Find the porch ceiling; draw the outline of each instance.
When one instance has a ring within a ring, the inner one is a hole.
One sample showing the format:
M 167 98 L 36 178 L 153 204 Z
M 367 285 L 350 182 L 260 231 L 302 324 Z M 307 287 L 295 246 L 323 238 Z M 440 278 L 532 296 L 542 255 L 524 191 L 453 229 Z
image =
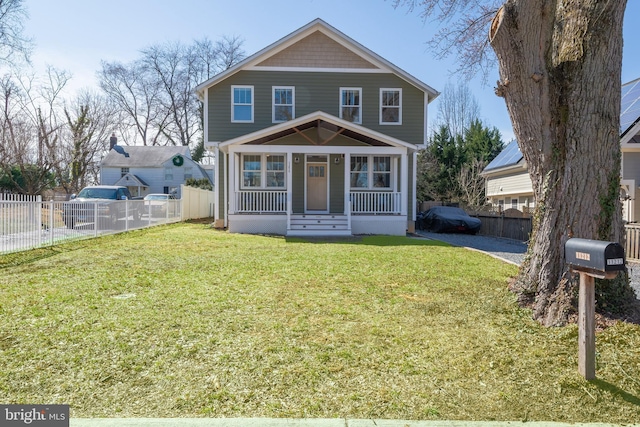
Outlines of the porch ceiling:
M 372 146 L 392 146 L 384 142 L 339 125 L 320 119 L 314 119 L 280 131 L 254 139 L 245 143 L 249 145 L 262 145 L 297 133 L 303 137 L 313 145 L 326 145 L 337 136 L 341 135 Z M 314 139 L 302 133 L 310 128 L 317 128 L 320 130 L 325 130 L 330 132 L 317 132 L 318 137 Z

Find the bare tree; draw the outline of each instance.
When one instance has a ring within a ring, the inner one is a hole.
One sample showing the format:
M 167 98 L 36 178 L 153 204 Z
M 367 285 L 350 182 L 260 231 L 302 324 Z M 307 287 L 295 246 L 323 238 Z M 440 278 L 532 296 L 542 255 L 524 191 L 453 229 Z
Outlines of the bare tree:
M 198 66 L 196 75 L 194 75 L 196 84 L 202 83 L 216 74 L 227 69 L 241 61 L 247 56 L 242 48 L 243 40 L 238 36 L 223 36 L 220 40 L 213 42 L 207 38 L 194 41 L 193 49 L 193 53 L 196 59 L 195 61 Z
M 142 51 L 141 63 L 150 71 L 148 75 L 161 90 L 159 92 L 158 101 L 161 110 L 166 112 L 167 116 L 166 125 L 160 129 L 168 144 L 190 146 L 195 136 L 200 129 L 197 104 L 194 92 L 195 84 L 193 77 L 196 72 L 196 58 L 191 48 L 178 43 L 153 46 Z
M 466 84 L 461 84 L 455 85 L 448 83 L 443 90 L 442 93 L 438 98 L 438 118 L 436 122 L 436 127 L 443 126 L 447 126 L 451 135 L 455 137 L 463 134 L 468 129 L 472 122 L 480 117 L 480 109 L 477 101 Z
M 3 104 L 3 113 L 0 124 L 3 143 L 0 148 L 0 170 L 4 176 L 9 178 L 15 191 L 27 194 L 39 194 L 44 190 L 52 186 L 56 168 L 63 159 L 60 158 L 59 145 L 61 125 L 57 113 L 60 101 L 60 93 L 69 80 L 69 74 L 49 67 L 44 83 L 31 75 L 6 75 L 0 82 Z
M 169 113 L 161 108 L 160 100 L 162 88 L 149 69 L 140 60 L 127 64 L 102 62 L 102 68 L 99 73 L 100 86 L 109 97 L 123 111 L 120 133 L 125 143 L 132 145 L 139 143 L 143 145 L 160 145 L 162 133 L 168 119 Z
M 0 0 L 0 63 L 10 64 L 13 65 L 16 59 L 20 62 L 29 60 L 29 56 L 32 48 L 32 41 L 23 35 L 24 25 L 24 21 L 28 16 L 27 12 L 23 4 L 23 0 Z
M 426 15 L 450 20 L 434 42 L 443 52 L 457 49 L 461 72 L 470 71 L 472 66 L 487 67 L 490 56 L 487 43 L 491 44 L 498 61 L 500 75 L 495 94 L 504 97 L 518 143 L 528 166 L 536 201 L 534 231 L 529 244 L 529 254 L 513 287 L 522 303 L 532 306 L 534 317 L 547 326 L 565 324 L 575 311 L 576 280 L 564 264 L 564 244 L 570 236 L 623 242 L 624 234 L 619 197 L 620 173 L 620 151 L 619 128 L 621 91 L 622 23 L 626 0 L 599 1 L 525 0 L 490 1 L 466 0 L 399 0 L 395 3 L 421 8 Z M 612 305 L 620 311 L 619 315 L 637 316 L 634 294 L 625 279 L 598 284 L 605 294 L 623 296 Z
M 237 36 L 225 36 L 213 44 L 209 39 L 197 40 L 194 43 L 193 55 L 195 56 L 196 72 L 193 77 L 195 85 L 194 87 L 214 76 L 214 75 L 227 69 L 244 59 L 246 55 L 242 48 L 243 40 Z M 204 104 L 197 99 L 197 108 L 199 120 L 199 128 L 198 140 L 192 153 L 193 159 L 200 162 L 204 160 L 205 154 L 204 142 L 205 138 L 204 133 Z
M 140 142 L 145 145 L 182 145 L 194 147 L 203 146 L 203 111 L 202 106 L 195 93 L 195 88 L 198 84 L 232 64 L 244 58 L 239 38 L 225 38 L 218 42 L 213 43 L 207 39 L 188 45 L 173 43 L 151 46 L 142 50 L 140 59 L 127 64 L 103 62 L 99 75 L 101 88 L 120 107 L 124 114 L 123 121 L 125 128 L 121 130 L 125 143 L 134 144 Z
M 114 131 L 116 112 L 114 106 L 104 97 L 98 94 L 84 91 L 78 94 L 72 103 L 64 106 L 65 129 L 62 135 L 62 143 L 59 150 L 67 162 L 58 164 L 57 172 L 58 176 L 63 177 L 60 181 L 67 193 L 73 193 L 87 185 L 99 182 L 99 162 L 101 158 L 108 150 L 109 135 Z
M 487 164 L 488 163 L 478 158 L 473 158 L 461 167 L 458 180 L 462 194 L 461 198 L 466 205 L 474 209 L 478 209 L 485 205 L 485 180 L 480 174 Z

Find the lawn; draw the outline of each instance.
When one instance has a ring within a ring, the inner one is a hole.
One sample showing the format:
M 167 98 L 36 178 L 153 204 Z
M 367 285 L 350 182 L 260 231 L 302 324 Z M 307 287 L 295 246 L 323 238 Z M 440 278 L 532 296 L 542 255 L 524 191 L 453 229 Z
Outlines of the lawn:
M 399 237 L 366 237 L 326 242 L 263 236 L 233 235 L 199 224 L 176 224 L 0 257 L 0 403 L 69 403 L 73 417 L 324 417 L 477 420 L 550 420 L 570 422 L 637 422 L 640 418 L 640 327 L 620 322 L 597 334 L 597 380 L 588 383 L 577 374 L 577 326 L 545 329 L 532 320 L 529 312 L 518 307 L 506 284 L 517 268 L 485 255 L 432 241 Z

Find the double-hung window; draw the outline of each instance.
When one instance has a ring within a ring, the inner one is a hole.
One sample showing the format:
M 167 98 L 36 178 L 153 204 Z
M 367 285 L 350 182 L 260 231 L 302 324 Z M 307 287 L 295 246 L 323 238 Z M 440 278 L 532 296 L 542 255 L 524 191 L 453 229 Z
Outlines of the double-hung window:
M 350 187 L 353 189 L 391 189 L 392 184 L 391 180 L 392 174 L 391 172 L 392 164 L 390 156 L 352 156 L 350 168 Z
M 261 155 L 243 155 L 242 162 L 242 167 L 243 187 L 251 187 L 260 188 L 262 185 L 262 162 Z
M 386 189 L 391 188 L 391 158 L 388 156 L 373 156 L 373 170 L 372 181 L 373 187 L 378 188 L 384 188 Z
M 273 87 L 273 96 L 272 119 L 273 123 L 280 122 L 284 122 L 295 118 L 295 87 Z
M 350 175 L 350 184 L 351 188 L 368 188 L 368 156 L 351 156 Z
M 355 123 L 362 124 L 362 88 L 340 88 L 340 118 Z
M 185 180 L 193 178 L 193 168 L 191 167 L 185 167 L 184 170 L 184 178 Z
M 394 89 L 382 88 L 380 91 L 380 125 L 398 125 L 402 124 L 402 89 Z
M 231 122 L 248 123 L 252 123 L 254 120 L 254 101 L 253 86 L 234 86 L 231 87 L 232 106 L 231 117 Z
M 242 188 L 269 189 L 281 189 L 285 187 L 285 155 L 279 154 L 274 154 L 256 155 L 244 154 L 242 157 Z
M 285 155 L 266 155 L 266 188 L 285 188 Z

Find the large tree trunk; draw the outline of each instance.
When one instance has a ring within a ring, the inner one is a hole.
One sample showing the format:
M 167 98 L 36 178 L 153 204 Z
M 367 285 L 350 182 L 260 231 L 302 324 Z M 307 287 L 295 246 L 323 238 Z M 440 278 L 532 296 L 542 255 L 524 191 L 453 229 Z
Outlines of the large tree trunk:
M 514 127 L 514 131 L 531 176 L 535 200 L 534 231 L 529 248 L 529 255 L 522 267 L 514 287 L 522 302 L 530 304 L 535 318 L 546 325 L 560 325 L 566 323 L 574 312 L 577 281 L 569 272 L 564 261 L 564 244 L 570 236 L 622 242 L 624 237 L 619 194 L 621 159 L 619 130 L 621 89 L 622 23 L 626 0 L 507 0 L 494 19 L 489 38 L 499 60 L 500 76 L 496 93 L 504 97 Z M 615 286 L 628 286 L 621 277 Z

